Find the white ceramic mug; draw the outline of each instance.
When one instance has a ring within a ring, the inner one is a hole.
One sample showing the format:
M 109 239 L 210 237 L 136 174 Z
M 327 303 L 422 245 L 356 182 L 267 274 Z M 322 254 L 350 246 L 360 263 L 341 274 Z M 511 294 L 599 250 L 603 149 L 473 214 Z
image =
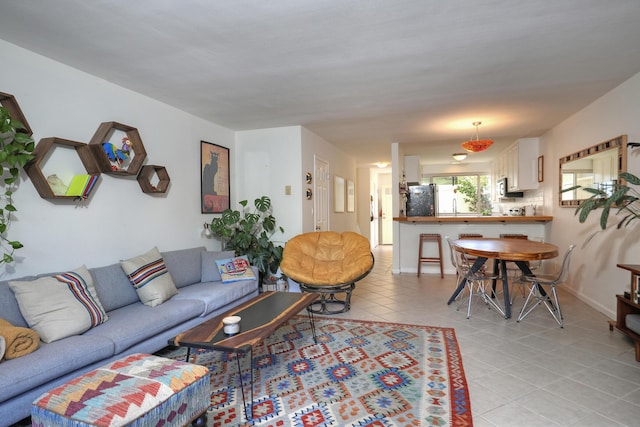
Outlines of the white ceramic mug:
M 231 317 L 226 317 L 222 319 L 223 325 L 223 329 L 226 334 L 230 335 L 238 333 L 240 330 L 240 324 L 241 316 L 229 316 Z

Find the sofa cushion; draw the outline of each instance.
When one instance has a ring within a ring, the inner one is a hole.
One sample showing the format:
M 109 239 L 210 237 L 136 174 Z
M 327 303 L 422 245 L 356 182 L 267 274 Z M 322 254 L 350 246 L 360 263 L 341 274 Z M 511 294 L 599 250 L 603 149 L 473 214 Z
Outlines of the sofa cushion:
M 172 298 L 159 306 L 151 307 L 138 302 L 109 312 L 110 320 L 96 328 L 87 331 L 84 335 L 106 337 L 114 343 L 116 353 L 120 353 L 141 342 L 198 316 L 204 309 L 204 302 L 194 300 L 179 300 Z
M 118 262 L 110 265 L 101 267 L 93 268 L 89 270 L 93 277 L 96 290 L 104 308 L 108 312 L 118 308 L 139 302 L 138 295 Z
M 12 325 L 22 327 L 28 327 L 28 324 L 22 315 L 19 308 L 15 295 L 9 286 L 7 281 L 0 281 L 0 316 L 11 323 Z M 29 276 L 16 279 L 16 280 L 27 281 L 33 280 L 37 277 Z
M 177 288 L 179 288 L 200 282 L 201 278 L 200 272 L 201 268 L 201 254 L 206 252 L 206 247 L 198 247 L 193 248 L 162 252 L 161 254 Z
M 163 303 L 177 293 L 177 289 L 174 282 L 158 249 L 155 247 L 146 253 L 120 262 L 121 267 L 128 277 L 143 304 L 153 307 Z
M 9 281 L 9 286 L 14 293 L 22 314 L 31 328 L 38 332 L 42 341 L 47 343 L 84 332 L 90 328 L 102 323 L 108 319 L 104 309 L 100 302 L 93 284 L 92 277 L 84 265 L 73 271 L 53 276 L 44 277 L 31 281 Z
M 215 282 L 221 280 L 219 269 L 215 261 L 217 260 L 235 257 L 235 251 L 206 251 L 201 253 L 201 282 Z
M 16 359 L 6 360 L 0 363 L 0 401 L 5 401 L 57 378 L 81 368 L 114 355 L 114 343 L 102 337 L 89 337 L 85 335 L 75 335 L 54 342 L 41 344 L 38 350 L 34 352 Z M 98 327 L 99 328 L 109 323 L 108 322 Z
M 182 289 L 172 300 L 198 300 L 204 303 L 203 311 L 198 315 L 205 316 L 220 308 L 232 303 L 237 300 L 258 290 L 258 284 L 257 280 L 246 280 L 228 284 L 224 284 L 220 281 L 195 284 Z M 251 268 L 257 273 L 255 267 Z

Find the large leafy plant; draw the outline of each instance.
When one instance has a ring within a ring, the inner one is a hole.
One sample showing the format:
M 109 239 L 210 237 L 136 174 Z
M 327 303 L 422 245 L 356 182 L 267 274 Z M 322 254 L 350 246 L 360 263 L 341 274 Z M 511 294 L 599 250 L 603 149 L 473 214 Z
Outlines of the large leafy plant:
M 243 209 L 239 210 L 226 209 L 220 216 L 213 219 L 210 224 L 211 234 L 221 240 L 225 250 L 234 250 L 237 256 L 247 255 L 250 263 L 258 268 L 260 275 L 260 284 L 268 276 L 277 272 L 282 260 L 283 247 L 274 243 L 271 238 L 277 231 L 284 232 L 283 228 L 276 225 L 276 220 L 272 213 L 271 201 L 269 197 L 263 196 L 254 200 L 254 205 L 253 209 L 248 208 L 248 201 L 244 200 L 239 202 Z
M 0 163 L 1 171 L 0 178 L 3 184 L 4 192 L 0 197 L 4 203 L 0 208 L 0 241 L 5 252 L 0 260 L 0 264 L 13 262 L 13 254 L 15 250 L 23 247 L 22 243 L 16 240 L 11 240 L 6 236 L 12 219 L 12 214 L 17 211 L 12 198 L 19 182 L 19 173 L 21 168 L 35 156 L 31 154 L 35 147 L 35 141 L 27 134 L 20 131 L 26 128 L 20 121 L 11 118 L 8 109 L 0 106 Z
M 601 189 L 584 187 L 583 190 L 591 194 L 591 196 L 580 204 L 576 209 L 575 214 L 579 216 L 579 222 L 584 223 L 591 213 L 597 209 L 602 208 L 599 224 L 601 229 L 605 230 L 608 226 L 609 217 L 612 211 L 621 216 L 615 228 L 619 229 L 627 226 L 635 220 L 640 218 L 640 206 L 637 204 L 640 199 L 640 194 L 636 188 L 629 185 L 640 185 L 640 178 L 628 172 L 624 172 L 619 175 L 620 180 L 615 183 L 610 191 L 605 191 Z M 580 187 L 576 186 L 563 191 L 571 191 Z M 594 233 L 587 241 L 591 240 L 595 234 Z

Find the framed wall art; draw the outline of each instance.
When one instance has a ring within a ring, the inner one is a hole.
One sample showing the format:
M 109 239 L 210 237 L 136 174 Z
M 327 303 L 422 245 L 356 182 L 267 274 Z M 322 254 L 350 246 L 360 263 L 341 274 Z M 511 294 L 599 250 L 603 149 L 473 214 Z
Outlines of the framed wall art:
M 347 212 L 354 212 L 355 210 L 355 188 L 354 181 L 350 180 L 347 180 Z
M 343 177 L 338 176 L 334 176 L 334 211 L 340 213 L 345 211 L 345 182 Z
M 544 180 L 544 155 L 543 157 L 542 155 L 538 157 L 538 182 L 543 182 Z
M 229 148 L 223 147 L 212 143 L 201 141 L 201 213 L 220 213 L 230 208 L 230 169 Z

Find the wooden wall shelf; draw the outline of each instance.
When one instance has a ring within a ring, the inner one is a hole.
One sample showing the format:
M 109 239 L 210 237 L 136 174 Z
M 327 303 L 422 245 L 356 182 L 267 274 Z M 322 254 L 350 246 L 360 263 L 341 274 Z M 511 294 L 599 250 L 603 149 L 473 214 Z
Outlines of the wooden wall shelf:
M 139 134 L 136 128 L 123 124 L 115 122 L 103 122 L 98 128 L 91 140 L 89 146 L 94 156 L 101 171 L 105 173 L 114 175 L 137 176 L 141 169 L 147 156 L 146 151 Z M 115 169 L 105 152 L 102 144 L 106 142 L 110 142 L 119 147 L 119 141 L 116 143 L 110 140 L 116 130 L 125 132 L 132 144 L 132 148 L 133 154 L 127 169 Z
M 154 194 L 158 194 L 165 193 L 167 190 L 170 182 L 170 178 L 166 169 L 164 166 L 152 165 L 146 165 L 141 168 L 140 172 L 138 175 L 137 180 L 143 192 L 143 193 Z M 151 182 L 155 174 L 159 182 L 154 186 Z
M 33 132 L 30 126 L 17 101 L 13 95 L 1 92 L 0 93 L 0 104 L 8 110 L 10 115 L 12 119 L 20 121 L 24 125 L 25 129 L 24 133 L 29 134 L 27 135 L 32 136 Z
M 77 196 L 55 195 L 42 171 L 43 162 L 51 150 L 55 149 L 57 145 L 62 146 L 74 147 L 84 167 L 87 174 L 96 175 L 100 175 L 101 172 L 87 144 L 80 142 L 54 137 L 41 139 L 32 153 L 35 158 L 25 165 L 24 169 L 41 197 L 45 199 L 76 199 Z

